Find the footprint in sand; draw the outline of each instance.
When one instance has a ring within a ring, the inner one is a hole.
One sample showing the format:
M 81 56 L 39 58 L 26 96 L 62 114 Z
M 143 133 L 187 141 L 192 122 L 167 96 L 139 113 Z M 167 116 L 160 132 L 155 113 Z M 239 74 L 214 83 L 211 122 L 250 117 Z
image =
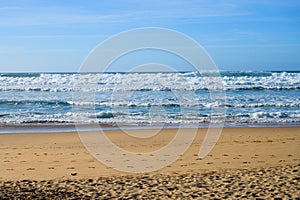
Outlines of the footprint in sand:
M 76 168 L 73 167 L 68 167 L 67 170 L 74 169 Z
M 73 172 L 72 171 L 71 176 L 76 176 L 77 174 L 77 172 Z
M 295 140 L 295 138 L 287 138 L 287 140 Z

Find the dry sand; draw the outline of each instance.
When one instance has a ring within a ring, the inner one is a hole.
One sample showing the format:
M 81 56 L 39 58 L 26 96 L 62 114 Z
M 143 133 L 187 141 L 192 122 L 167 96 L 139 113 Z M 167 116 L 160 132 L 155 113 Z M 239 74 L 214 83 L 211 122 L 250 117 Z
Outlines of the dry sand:
M 187 198 L 240 198 L 271 197 L 294 198 L 300 197 L 300 127 L 287 127 L 283 128 L 228 128 L 224 129 L 219 141 L 209 155 L 200 160 L 197 154 L 207 129 L 199 129 L 197 136 L 188 150 L 175 162 L 159 171 L 141 174 L 127 174 L 113 169 L 102 164 L 90 155 L 81 142 L 77 133 L 58 133 L 6 134 L 0 135 L 0 198 L 23 197 L 71 198 L 76 197 L 85 198 L 90 197 L 94 198 L 98 197 L 143 198 L 177 198 L 182 199 Z M 157 135 L 149 139 L 137 139 L 126 135 L 119 131 L 106 131 L 106 135 L 118 146 L 132 152 L 150 152 L 166 145 L 175 135 L 177 129 L 164 129 Z M 141 133 L 146 130 L 135 130 L 135 133 Z

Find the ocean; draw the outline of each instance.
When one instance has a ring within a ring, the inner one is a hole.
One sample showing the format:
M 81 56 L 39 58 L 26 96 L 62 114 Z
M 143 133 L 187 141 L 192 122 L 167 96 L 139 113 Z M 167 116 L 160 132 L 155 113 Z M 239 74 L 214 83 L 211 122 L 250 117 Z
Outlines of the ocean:
M 258 72 L 254 71 L 220 71 L 222 82 L 222 92 L 226 95 L 224 101 L 216 102 L 211 96 L 211 90 L 208 86 L 207 79 L 213 79 L 214 75 L 205 75 L 195 72 L 141 73 L 87 73 L 83 74 L 71 73 L 0 73 L 0 126 L 33 125 L 55 125 L 90 124 L 117 125 L 139 127 L 157 126 L 176 127 L 180 125 L 187 126 L 207 127 L 211 121 L 213 115 L 218 115 L 218 113 L 212 113 L 212 109 L 220 109 L 226 111 L 222 114 L 224 125 L 228 127 L 271 126 L 291 126 L 300 124 L 300 71 L 294 71 Z M 73 87 L 80 79 L 86 83 L 90 81 L 96 83 L 90 87 L 77 88 Z M 87 95 L 91 98 L 77 100 L 78 89 L 83 96 Z

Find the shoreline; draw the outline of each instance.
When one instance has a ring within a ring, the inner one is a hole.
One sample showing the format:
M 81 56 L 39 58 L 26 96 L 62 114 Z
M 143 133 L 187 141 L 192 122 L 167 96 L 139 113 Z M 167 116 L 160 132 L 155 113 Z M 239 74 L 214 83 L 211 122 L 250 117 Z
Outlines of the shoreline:
M 207 129 L 210 124 L 202 124 L 197 126 L 193 125 L 182 125 L 181 127 L 178 125 L 167 125 L 163 126 L 155 125 L 133 125 L 119 126 L 116 124 L 64 124 L 58 123 L 60 124 L 0 124 L 0 135 L 5 134 L 36 133 L 59 133 L 57 132 L 65 133 L 81 131 L 94 131 L 101 130 L 105 131 L 120 130 L 137 130 L 160 129 L 176 129 L 180 128 L 187 129 L 191 128 L 194 129 Z M 222 126 L 218 125 L 217 127 L 230 128 L 279 128 L 300 127 L 300 124 L 296 123 L 285 123 L 281 124 L 276 123 L 272 124 L 225 124 Z M 213 126 L 210 128 L 214 128 Z

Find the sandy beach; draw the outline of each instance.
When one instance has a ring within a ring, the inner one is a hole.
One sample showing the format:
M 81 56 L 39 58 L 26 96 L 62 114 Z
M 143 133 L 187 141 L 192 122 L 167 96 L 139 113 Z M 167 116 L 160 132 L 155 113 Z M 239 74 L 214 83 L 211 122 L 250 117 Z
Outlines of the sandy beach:
M 300 127 L 287 127 L 283 128 L 225 128 L 218 142 L 209 155 L 202 160 L 197 155 L 207 129 L 199 129 L 196 137 L 189 149 L 174 163 L 158 171 L 149 173 L 133 174 L 118 171 L 106 166 L 98 161 L 85 149 L 76 132 L 66 133 L 44 133 L 4 134 L 0 135 L 0 153 L 1 163 L 0 168 L 1 194 L 0 198 L 11 197 L 15 195 L 34 197 L 29 195 L 41 194 L 56 197 L 67 197 L 87 195 L 92 197 L 122 197 L 137 198 L 146 193 L 150 193 L 156 197 L 182 198 L 203 197 L 211 198 L 216 197 L 230 197 L 234 198 L 241 197 L 284 197 L 288 198 L 295 197 L 300 197 L 299 183 L 300 171 Z M 177 129 L 164 129 L 155 136 L 148 139 L 137 139 L 127 135 L 120 131 L 105 131 L 106 135 L 118 146 L 131 152 L 149 152 L 159 149 L 167 144 L 175 135 Z M 146 130 L 132 130 L 137 134 Z M 89 188 L 88 193 L 84 192 L 84 188 Z M 57 188 L 66 188 L 60 192 Z

